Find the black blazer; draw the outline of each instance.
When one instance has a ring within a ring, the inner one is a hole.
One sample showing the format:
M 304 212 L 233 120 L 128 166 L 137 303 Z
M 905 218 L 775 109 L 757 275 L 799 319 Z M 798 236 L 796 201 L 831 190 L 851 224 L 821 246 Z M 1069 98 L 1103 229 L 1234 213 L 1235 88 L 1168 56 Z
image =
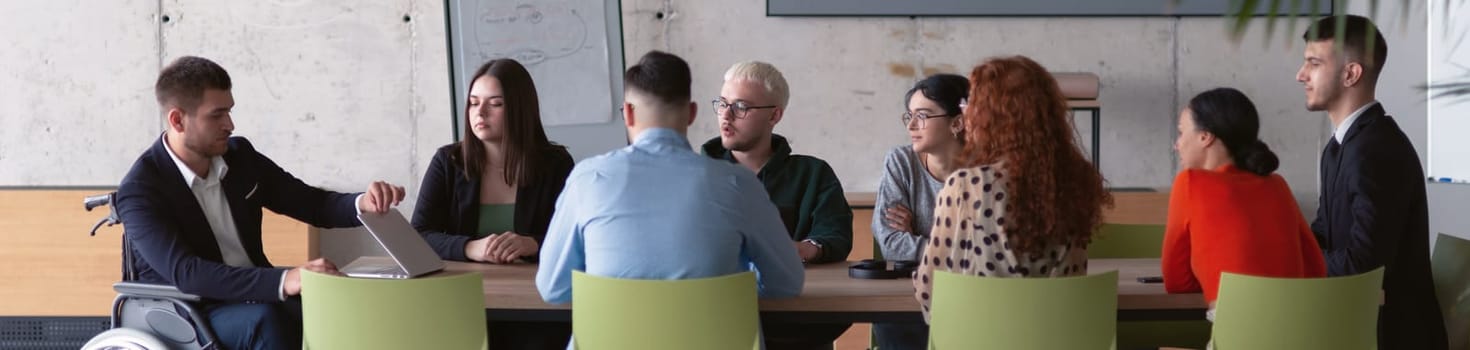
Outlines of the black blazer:
M 1339 149 L 1330 142 L 1321 159 L 1322 189 L 1318 214 L 1311 226 L 1322 249 L 1331 276 L 1358 274 L 1386 265 L 1383 290 L 1386 298 L 1379 314 L 1379 349 L 1445 349 L 1446 332 L 1434 290 L 1429 259 L 1427 200 L 1425 190 L 1426 179 L 1414 148 L 1392 117 L 1386 115 L 1381 105 L 1375 105 L 1359 115 L 1347 132 Z
M 230 137 L 227 152 L 222 156 L 229 168 L 221 184 L 242 244 L 254 267 L 235 267 L 224 264 L 216 239 L 200 206 L 162 142 L 161 138 L 139 157 L 121 183 L 115 203 L 124 224 L 126 238 L 131 242 L 135 254 L 131 262 L 141 282 L 175 285 L 180 291 L 219 301 L 250 301 L 279 302 L 279 288 L 286 269 L 274 268 L 264 254 L 261 241 L 262 207 L 318 227 L 348 227 L 361 225 L 356 216 L 356 195 L 326 191 L 305 184 L 253 149 L 252 145 L 242 137 Z
M 460 157 L 458 143 L 439 147 L 424 176 L 413 216 L 412 223 L 438 255 L 445 260 L 467 261 L 464 251 L 465 244 L 478 234 L 480 178 L 467 179 Z M 550 147 L 538 155 L 548 158 L 548 172 L 542 178 L 524 179 L 525 184 L 518 188 L 514 212 L 514 232 L 534 238 L 539 245 L 543 241 L 553 213 L 556 201 L 574 164 L 571 156 L 562 146 Z M 534 260 L 536 254 L 526 256 Z

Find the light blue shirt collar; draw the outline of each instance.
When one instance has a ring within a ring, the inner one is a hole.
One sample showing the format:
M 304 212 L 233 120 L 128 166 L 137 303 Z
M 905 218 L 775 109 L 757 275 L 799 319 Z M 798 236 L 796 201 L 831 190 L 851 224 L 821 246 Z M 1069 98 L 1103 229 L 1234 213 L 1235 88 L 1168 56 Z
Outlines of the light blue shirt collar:
M 633 144 L 634 148 L 643 148 L 655 150 L 661 150 L 667 148 L 687 150 L 693 152 L 692 148 L 686 136 L 672 129 L 668 128 L 651 128 L 645 130 L 639 134 Z

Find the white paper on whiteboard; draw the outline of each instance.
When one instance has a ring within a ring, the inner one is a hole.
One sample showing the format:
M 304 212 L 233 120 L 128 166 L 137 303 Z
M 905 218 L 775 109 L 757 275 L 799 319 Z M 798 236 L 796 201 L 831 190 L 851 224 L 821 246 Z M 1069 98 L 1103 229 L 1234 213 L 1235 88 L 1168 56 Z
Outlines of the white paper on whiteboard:
M 465 1 L 460 15 L 466 76 L 484 62 L 498 58 L 512 58 L 526 66 L 535 82 L 543 124 L 547 126 L 606 123 L 612 116 L 612 93 L 607 80 L 611 75 L 609 64 L 609 51 L 605 1 Z

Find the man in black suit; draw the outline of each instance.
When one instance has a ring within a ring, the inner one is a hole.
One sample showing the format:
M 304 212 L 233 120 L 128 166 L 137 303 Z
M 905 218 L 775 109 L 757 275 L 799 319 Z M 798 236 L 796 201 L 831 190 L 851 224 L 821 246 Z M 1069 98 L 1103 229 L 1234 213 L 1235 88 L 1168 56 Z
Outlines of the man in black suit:
M 322 258 L 297 268 L 276 268 L 265 258 L 261 241 L 261 207 L 319 227 L 345 227 L 361 225 L 356 217 L 359 212 L 383 212 L 403 199 L 404 189 L 380 181 L 373 183 L 365 194 L 336 193 L 308 186 L 256 151 L 244 137 L 230 137 L 234 127 L 230 114 L 234 104 L 228 73 L 213 61 L 189 55 L 175 60 L 161 71 L 154 90 L 166 119 L 167 131 L 137 159 L 119 187 L 116 204 L 125 226 L 125 237 L 131 242 L 135 253 L 132 261 L 138 281 L 176 286 L 180 291 L 205 297 L 203 310 L 220 343 L 226 349 L 280 349 L 301 347 L 300 304 L 300 270 L 336 274 L 336 266 Z
M 1381 267 L 1386 268 L 1383 288 L 1384 302 L 1379 315 L 1379 349 L 1445 349 L 1446 331 L 1434 293 L 1429 262 L 1427 202 L 1425 191 L 1425 178 L 1415 150 L 1407 137 L 1375 98 L 1375 87 L 1387 57 L 1387 44 L 1375 25 L 1365 17 L 1345 15 L 1324 18 L 1316 22 L 1303 36 L 1306 45 L 1304 63 L 1297 74 L 1297 80 L 1304 84 L 1308 111 L 1327 111 L 1334 127 L 1333 136 L 1323 152 L 1321 163 L 1321 190 L 1318 214 L 1311 227 L 1322 250 L 1331 276 L 1359 274 Z M 1340 20 L 1346 26 L 1342 32 L 1336 30 Z

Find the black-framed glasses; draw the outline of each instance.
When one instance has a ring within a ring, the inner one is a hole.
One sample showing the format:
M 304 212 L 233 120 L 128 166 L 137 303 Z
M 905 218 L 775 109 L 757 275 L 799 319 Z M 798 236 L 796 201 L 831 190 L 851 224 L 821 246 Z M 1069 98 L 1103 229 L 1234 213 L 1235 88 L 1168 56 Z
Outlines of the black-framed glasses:
M 926 120 L 931 118 L 948 117 L 956 116 L 953 114 L 943 114 L 931 115 L 926 112 L 904 112 L 901 116 L 901 121 L 905 127 L 909 126 L 914 120 L 918 120 L 917 127 L 920 128 L 924 128 Z
M 716 117 L 723 117 L 727 111 L 732 111 L 735 119 L 742 119 L 748 114 L 750 110 L 757 109 L 765 109 L 776 108 L 776 105 L 756 106 L 752 106 L 748 103 L 744 101 L 739 101 L 732 103 L 727 102 L 722 98 L 716 98 L 711 101 Z

